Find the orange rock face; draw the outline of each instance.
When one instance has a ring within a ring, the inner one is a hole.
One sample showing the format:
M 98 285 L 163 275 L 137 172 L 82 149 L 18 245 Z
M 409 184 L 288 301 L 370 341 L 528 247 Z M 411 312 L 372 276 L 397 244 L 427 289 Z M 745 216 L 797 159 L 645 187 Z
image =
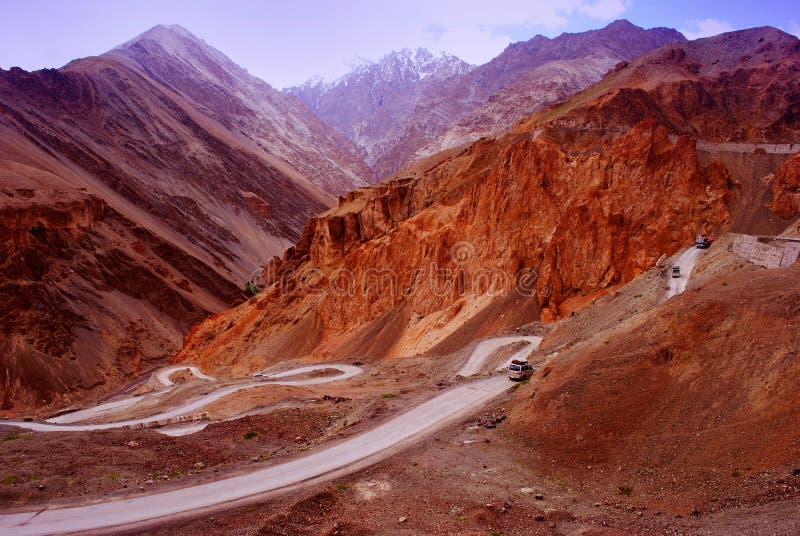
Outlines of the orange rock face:
M 784 218 L 789 218 L 794 216 L 800 212 L 800 154 L 797 154 L 780 166 L 776 172 L 772 187 L 774 199 L 770 208 L 779 215 Z
M 558 319 L 592 297 L 627 282 L 651 266 L 660 255 L 675 253 L 698 233 L 712 232 L 728 220 L 735 188 L 728 169 L 705 155 L 701 166 L 694 140 L 793 143 L 798 137 L 796 75 L 800 61 L 800 41 L 794 36 L 770 28 L 759 28 L 663 47 L 609 73 L 602 81 L 562 103 L 528 117 L 497 140 L 481 139 L 457 156 L 437 155 L 416 168 L 416 176 L 354 192 L 341 200 L 339 207 L 310 222 L 279 264 L 271 263 L 273 286 L 243 306 L 198 326 L 179 358 L 198 358 L 211 368 L 231 365 L 245 369 L 279 358 L 332 354 L 342 358 L 367 348 L 372 356 L 428 352 L 497 300 L 524 293 L 529 314 L 544 320 Z M 777 175 L 775 210 L 785 214 L 797 211 L 795 161 Z M 365 344 L 370 338 L 382 341 L 380 345 Z
M 395 337 L 387 355 L 426 350 L 432 345 L 411 344 L 413 333 L 448 332 L 450 322 L 476 313 L 482 305 L 516 292 L 532 297 L 531 307 L 541 307 L 543 319 L 559 318 L 563 302 L 571 297 L 599 293 L 626 282 L 652 266 L 661 254 L 675 252 L 699 230 L 712 230 L 727 220 L 732 188 L 726 168 L 716 163 L 701 169 L 692 139 L 680 138 L 673 145 L 665 128 L 646 120 L 622 137 L 600 144 L 596 150 L 574 155 L 546 135 L 518 131 L 494 142 L 479 142 L 460 155 L 442 162 L 418 179 L 404 179 L 357 191 L 340 200 L 340 206 L 309 222 L 296 246 L 288 250 L 278 269 L 278 281 L 250 302 L 199 325 L 188 338 L 180 359 L 198 359 L 210 368 L 226 366 L 256 367 L 279 353 L 284 357 L 327 353 L 348 337 L 360 337 L 379 324 L 381 332 L 392 331 Z

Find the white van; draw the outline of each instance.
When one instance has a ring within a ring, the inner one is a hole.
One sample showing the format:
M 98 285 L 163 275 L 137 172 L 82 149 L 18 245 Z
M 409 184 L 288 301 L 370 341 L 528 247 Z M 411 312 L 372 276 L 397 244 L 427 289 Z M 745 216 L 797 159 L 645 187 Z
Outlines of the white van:
M 512 380 L 521 380 L 529 378 L 533 375 L 534 369 L 526 360 L 521 360 L 513 359 L 509 365 L 508 370 L 508 377 Z

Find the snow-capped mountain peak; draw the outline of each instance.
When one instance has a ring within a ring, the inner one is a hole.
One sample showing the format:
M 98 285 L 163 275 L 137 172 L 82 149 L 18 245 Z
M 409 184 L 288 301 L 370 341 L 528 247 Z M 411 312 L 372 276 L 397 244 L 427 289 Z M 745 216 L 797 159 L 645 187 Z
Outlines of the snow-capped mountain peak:
M 464 74 L 470 71 L 473 67 L 457 57 L 443 52 L 436 55 L 421 47 L 414 50 L 407 48 L 397 51 L 393 51 L 374 62 L 364 64 L 353 72 L 344 76 L 340 80 L 367 75 L 376 76 L 385 82 L 398 81 L 415 81 L 422 80 L 430 76 L 445 78 L 457 74 Z

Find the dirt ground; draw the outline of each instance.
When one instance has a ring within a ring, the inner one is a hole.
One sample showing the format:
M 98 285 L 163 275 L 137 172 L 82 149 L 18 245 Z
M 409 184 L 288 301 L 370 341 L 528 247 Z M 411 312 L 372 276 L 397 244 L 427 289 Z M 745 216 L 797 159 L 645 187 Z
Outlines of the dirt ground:
M 133 531 L 138 534 L 330 536 L 335 535 L 479 535 L 488 536 L 542 534 L 618 535 L 637 534 L 800 534 L 800 440 L 797 409 L 800 302 L 797 293 L 800 268 L 771 273 L 735 260 L 721 247 L 698 262 L 697 275 L 685 293 L 663 304 L 664 274 L 657 268 L 553 326 L 523 325 L 517 331 L 546 335 L 533 360 L 545 366 L 530 382 L 514 384 L 490 406 L 378 464 L 346 476 L 226 511 L 200 512 L 186 518 Z M 345 382 L 308 387 L 272 387 L 221 400 L 209 409 L 213 418 L 231 418 L 186 437 L 167 437 L 152 430 L 41 434 L 9 429 L 0 432 L 0 509 L 126 496 L 177 487 L 239 473 L 298 456 L 320 444 L 362 431 L 458 382 L 452 376 L 473 348 L 471 344 L 448 356 L 417 356 L 374 364 L 363 374 Z M 174 403 L 209 388 L 192 379 L 166 396 Z M 489 361 L 498 361 L 516 347 L 503 348 Z
M 739 492 L 733 497 L 720 497 L 710 509 L 655 508 L 635 490 L 628 495 L 617 489 L 597 489 L 591 481 L 555 476 L 534 447 L 512 431 L 503 418 L 510 395 L 480 414 L 451 427 L 388 460 L 357 473 L 294 494 L 229 511 L 206 514 L 175 524 L 150 528 L 143 533 L 155 535 L 182 534 L 193 535 L 210 534 L 295 536 L 338 535 L 482 535 L 578 534 L 589 535 L 670 534 L 798 534 L 800 526 L 800 477 L 779 471 L 743 476 Z
M 427 399 L 450 384 L 452 364 L 445 357 L 441 359 L 413 358 L 395 360 L 380 369 L 367 369 L 360 375 L 345 381 L 300 387 L 265 384 L 263 388 L 245 390 L 216 401 L 204 408 L 213 422 L 200 432 L 178 437 L 164 436 L 153 429 L 135 430 L 120 429 L 82 433 L 38 433 L 0 424 L 0 509 L 70 500 L 128 496 L 192 484 L 225 475 L 251 471 L 256 465 L 291 459 L 322 443 L 356 434 Z M 149 416 L 236 381 L 228 380 L 213 385 L 188 376 L 168 393 L 98 420 L 104 422 Z M 293 380 L 309 377 L 329 377 L 329 368 L 314 373 L 292 376 Z
M 698 263 L 696 276 L 686 293 L 663 305 L 665 275 L 657 268 L 565 320 L 548 333 L 535 360 L 551 362 L 528 384 L 519 386 L 476 417 L 464 421 L 382 463 L 346 477 L 280 498 L 225 512 L 208 513 L 180 523 L 148 530 L 152 535 L 216 533 L 274 535 L 392 534 L 493 535 L 562 534 L 616 535 L 639 534 L 800 534 L 800 438 L 792 385 L 796 378 L 798 302 L 796 296 L 797 269 L 772 274 L 729 256 L 724 239 Z M 555 415 L 537 420 L 520 415 Z M 670 347 L 669 354 L 660 351 L 658 341 Z
M 316 386 L 299 396 L 300 389 L 274 386 L 217 401 L 208 408 L 211 418 L 229 419 L 210 423 L 204 430 L 186 436 L 170 437 L 151 429 L 139 430 L 120 429 L 82 433 L 59 432 L 38 433 L 0 424 L 0 509 L 78 497 L 85 498 L 117 497 L 186 485 L 217 478 L 221 475 L 251 471 L 254 466 L 297 456 L 321 443 L 358 433 L 380 421 L 430 397 L 439 387 L 421 386 L 415 389 L 381 379 L 369 388 L 360 388 L 361 380 L 352 380 L 348 386 Z M 189 392 L 196 393 L 196 385 Z

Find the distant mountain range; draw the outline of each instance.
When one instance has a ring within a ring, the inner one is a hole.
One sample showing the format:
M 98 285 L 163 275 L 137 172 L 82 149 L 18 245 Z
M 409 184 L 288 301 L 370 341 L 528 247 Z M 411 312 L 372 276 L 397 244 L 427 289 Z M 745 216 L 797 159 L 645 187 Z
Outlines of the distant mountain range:
M 365 150 L 367 163 L 372 166 L 372 180 L 380 180 L 414 160 L 504 129 L 523 117 L 551 103 L 569 96 L 597 81 L 620 61 L 627 61 L 666 44 L 686 40 L 679 32 L 666 28 L 642 29 L 622 19 L 602 29 L 574 34 L 563 34 L 553 39 L 537 36 L 528 41 L 513 44 L 488 63 L 474 68 L 454 56 L 444 55 L 435 56 L 424 49 L 396 51 L 373 63 L 369 63 L 333 82 L 325 83 L 317 80 L 284 91 L 299 97 L 325 122 Z
M 404 163 L 411 146 L 416 145 L 419 137 L 426 139 L 436 134 L 441 128 L 441 121 L 448 118 L 429 118 L 416 125 L 410 124 L 418 114 L 417 107 L 448 80 L 465 75 L 474 67 L 454 56 L 443 54 L 436 56 L 423 48 L 412 51 L 408 49 L 390 53 L 377 62 L 367 63 L 335 81 L 328 83 L 314 79 L 299 87 L 290 88 L 284 91 L 297 96 L 325 122 L 346 136 L 364 150 L 367 164 L 373 168 L 372 180 L 377 180 L 397 168 L 397 162 Z

